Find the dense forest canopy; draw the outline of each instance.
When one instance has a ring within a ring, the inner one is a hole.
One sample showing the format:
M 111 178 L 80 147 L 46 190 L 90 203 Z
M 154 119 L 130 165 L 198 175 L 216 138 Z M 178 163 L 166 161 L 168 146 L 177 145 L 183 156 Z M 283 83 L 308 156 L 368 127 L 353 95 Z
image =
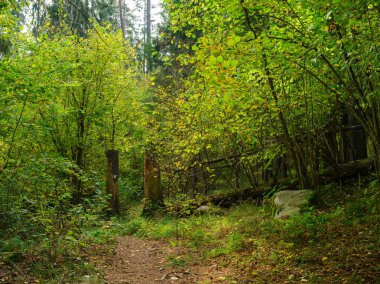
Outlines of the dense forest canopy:
M 113 29 L 111 24 L 98 24 L 96 19 L 86 18 L 75 22 L 64 12 L 49 17 L 47 13 L 57 5 L 64 9 L 67 3 L 53 2 L 47 9 L 41 25 L 37 23 L 32 34 L 21 31 L 21 22 L 18 17 L 23 13 L 24 2 L 2 2 L 1 11 L 2 26 L 0 31 L 2 46 L 0 72 L 0 110 L 0 161 L 1 207 L 3 234 L 15 227 L 15 223 L 27 221 L 29 227 L 24 229 L 26 234 L 35 226 L 42 229 L 42 233 L 50 237 L 47 242 L 54 242 L 67 235 L 71 236 L 87 221 L 91 222 L 91 214 L 97 214 L 106 208 L 105 194 L 106 150 L 119 150 L 131 158 L 131 165 L 140 154 L 144 138 L 143 130 L 146 123 L 144 102 L 147 98 L 147 81 L 136 59 L 137 53 L 130 43 L 126 42 L 118 29 Z
M 163 70 L 170 70 L 166 76 L 173 79 L 175 84 L 163 89 L 161 95 L 159 129 L 164 130 L 169 141 L 160 140 L 168 156 L 163 162 L 187 170 L 192 169 L 203 173 L 201 185 L 206 188 L 224 178 L 223 185 L 235 175 L 235 188 L 248 180 L 253 188 L 261 183 L 262 172 L 266 170 L 273 180 L 287 177 L 296 178 L 302 187 L 307 188 L 320 185 L 326 177 L 322 174 L 330 167 L 337 169 L 339 164 L 371 157 L 375 162 L 374 167 L 379 168 L 379 126 L 378 61 L 379 13 L 378 6 L 370 1 L 349 1 L 337 2 L 317 1 L 312 4 L 305 1 L 259 1 L 166 1 L 170 16 L 171 32 L 163 37 L 172 37 L 172 45 L 183 51 L 176 58 L 180 63 L 180 67 L 166 54 L 167 62 Z M 227 164 L 219 167 L 228 167 L 225 179 L 213 161 L 223 159 Z M 158 46 L 166 53 L 168 48 Z M 173 169 L 172 173 L 179 173 L 178 169 Z
M 233 192 L 245 197 L 261 199 L 280 189 L 319 189 L 332 182 L 342 182 L 353 177 L 365 176 L 378 191 L 380 180 L 380 18 L 380 4 L 375 0 L 316 1 L 283 0 L 279 1 L 219 0 L 165 0 L 163 4 L 163 21 L 156 36 L 151 34 L 150 4 L 146 6 L 146 27 L 140 31 L 133 13 L 123 0 L 30 0 L 0 0 L 0 218 L 0 238 L 10 239 L 16 236 L 38 242 L 42 257 L 58 258 L 68 246 L 78 249 L 84 228 L 93 226 L 113 214 L 123 212 L 133 204 L 145 200 L 144 214 L 149 215 L 162 205 L 182 215 L 191 215 L 194 208 L 178 209 L 172 200 L 203 200 Z M 135 1 L 135 7 L 142 7 L 142 1 Z

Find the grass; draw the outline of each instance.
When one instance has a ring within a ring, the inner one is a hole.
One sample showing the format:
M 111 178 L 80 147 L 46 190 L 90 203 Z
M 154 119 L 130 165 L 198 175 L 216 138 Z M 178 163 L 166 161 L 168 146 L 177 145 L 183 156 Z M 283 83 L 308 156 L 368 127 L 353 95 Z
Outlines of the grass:
M 272 216 L 272 209 L 268 206 L 258 206 L 248 203 L 240 204 L 221 214 L 208 214 L 183 218 L 176 218 L 164 215 L 156 218 L 145 219 L 140 217 L 137 209 L 122 226 L 126 229 L 123 233 L 145 238 L 168 240 L 172 245 L 188 247 L 193 253 L 193 258 L 204 260 L 214 258 L 221 262 L 230 266 L 239 271 L 244 271 L 243 278 L 250 283 L 293 283 L 306 280 L 310 283 L 375 283 L 379 277 L 378 254 L 380 244 L 379 237 L 379 216 L 378 189 L 374 186 L 359 190 L 354 187 L 340 188 L 340 200 L 332 193 L 329 199 L 328 191 L 332 191 L 334 185 L 330 185 L 319 190 L 324 202 L 318 204 L 303 214 L 292 217 L 286 220 L 275 220 Z M 173 265 L 177 265 L 177 260 L 172 258 Z M 178 264 L 183 264 L 183 260 L 179 259 Z M 185 263 L 192 260 L 186 259 Z
M 102 278 L 98 275 L 102 274 L 89 260 L 89 255 L 90 247 L 97 245 L 112 245 L 116 233 L 114 224 L 115 220 L 99 222 L 94 228 L 85 228 L 79 237 L 75 238 L 69 235 L 52 238 L 38 236 L 32 236 L 28 238 L 15 236 L 11 237 L 4 236 L 0 240 L 0 268 L 4 267 L 3 274 L 3 280 L 12 283 L 86 283 L 87 280 L 96 283 L 95 279 Z M 85 275 L 89 278 L 84 279 Z
M 155 217 L 147 218 L 141 217 L 142 205 L 136 205 L 130 208 L 126 217 L 99 222 L 95 227 L 85 229 L 78 241 L 63 238 L 56 248 L 57 255 L 50 262 L 47 249 L 53 244 L 35 241 L 31 239 L 16 237 L 0 240 L 0 263 L 12 267 L 21 282 L 39 281 L 45 283 L 101 283 L 101 272 L 88 260 L 88 256 L 96 251 L 110 255 L 115 237 L 119 235 L 133 235 L 140 238 L 161 240 L 175 247 L 185 247 L 186 255 L 167 255 L 166 263 L 173 268 L 181 267 L 196 263 L 209 263 L 210 259 L 215 262 L 233 269 L 245 283 L 295 283 L 306 280 L 310 283 L 375 283 L 380 277 L 379 262 L 380 236 L 380 213 L 378 189 L 375 184 L 364 187 L 350 186 L 344 187 L 332 184 L 318 190 L 315 206 L 304 213 L 285 220 L 273 220 L 273 211 L 268 201 L 260 206 L 249 203 L 243 203 L 226 210 L 214 210 L 209 214 L 187 216 L 181 218 L 162 212 Z
M 69 260 L 59 263 L 35 262 L 31 267 L 31 269 L 37 277 L 37 279 L 43 279 L 45 283 L 53 284 L 58 283 L 74 283 L 82 280 L 85 275 L 94 275 L 90 277 L 95 279 L 95 275 L 99 272 L 97 268 L 92 264 L 88 262 L 78 258 L 78 259 Z
M 174 268 L 183 267 L 192 262 L 193 258 L 192 260 L 191 256 L 181 256 L 169 255 L 166 259 L 167 265 Z

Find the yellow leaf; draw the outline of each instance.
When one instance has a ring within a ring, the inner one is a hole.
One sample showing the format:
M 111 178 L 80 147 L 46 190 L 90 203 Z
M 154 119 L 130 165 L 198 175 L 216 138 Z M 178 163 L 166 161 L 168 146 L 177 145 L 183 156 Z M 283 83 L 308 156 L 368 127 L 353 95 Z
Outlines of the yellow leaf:
M 323 258 L 322 256 L 322 261 L 325 261 L 329 258 L 325 256 Z

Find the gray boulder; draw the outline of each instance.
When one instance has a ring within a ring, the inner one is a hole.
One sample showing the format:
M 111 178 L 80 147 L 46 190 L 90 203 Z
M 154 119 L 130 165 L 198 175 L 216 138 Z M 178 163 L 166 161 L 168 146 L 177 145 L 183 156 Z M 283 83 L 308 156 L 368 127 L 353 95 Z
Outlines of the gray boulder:
M 210 206 L 206 205 L 202 205 L 196 209 L 195 213 L 200 215 L 202 214 L 209 213 L 211 210 Z
M 310 201 L 313 196 L 313 190 L 287 190 L 285 191 L 281 191 L 276 194 L 274 201 L 276 207 L 276 211 L 275 218 L 286 218 L 292 215 L 300 213 L 302 209 L 310 204 Z

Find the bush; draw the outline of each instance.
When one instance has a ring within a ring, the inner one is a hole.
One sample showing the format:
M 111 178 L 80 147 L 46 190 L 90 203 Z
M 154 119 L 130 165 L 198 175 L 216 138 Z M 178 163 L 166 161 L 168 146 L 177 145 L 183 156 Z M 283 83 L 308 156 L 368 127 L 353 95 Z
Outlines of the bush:
M 125 235 L 134 235 L 138 233 L 143 226 L 144 222 L 144 220 L 140 219 L 134 219 L 127 223 L 123 231 L 121 232 Z
M 293 242 L 297 244 L 304 244 L 309 242 L 318 240 L 319 235 L 325 230 L 326 223 L 328 222 L 328 217 L 323 214 L 314 214 L 310 211 L 300 215 L 294 215 L 288 220 L 282 221 L 281 231 L 281 235 L 288 241 Z
M 31 158 L 24 163 L 22 167 L 9 170 L 3 173 L 0 183 L 0 195 L 10 197 L 0 199 L 0 211 L 1 217 L 0 244 L 0 251 L 10 255 L 30 255 L 42 262 L 54 262 L 77 254 L 84 244 L 81 240 L 82 234 L 85 229 L 98 224 L 100 218 L 107 213 L 108 203 L 105 195 L 97 188 L 90 185 L 93 184 L 102 185 L 94 177 L 90 179 L 78 169 L 76 165 L 68 160 L 58 156 L 43 154 Z M 73 176 L 80 180 L 84 186 L 81 203 L 73 204 L 73 195 L 75 191 L 72 181 Z
M 243 250 L 246 246 L 246 237 L 243 235 L 237 232 L 233 232 L 229 235 L 227 244 L 228 252 L 235 252 Z
M 169 215 L 172 215 L 178 217 L 186 217 L 194 214 L 196 211 L 201 205 L 206 203 L 206 198 L 200 195 L 196 195 L 194 198 L 190 198 L 188 195 L 184 194 L 179 194 L 172 200 L 166 200 L 165 203 L 166 210 Z

